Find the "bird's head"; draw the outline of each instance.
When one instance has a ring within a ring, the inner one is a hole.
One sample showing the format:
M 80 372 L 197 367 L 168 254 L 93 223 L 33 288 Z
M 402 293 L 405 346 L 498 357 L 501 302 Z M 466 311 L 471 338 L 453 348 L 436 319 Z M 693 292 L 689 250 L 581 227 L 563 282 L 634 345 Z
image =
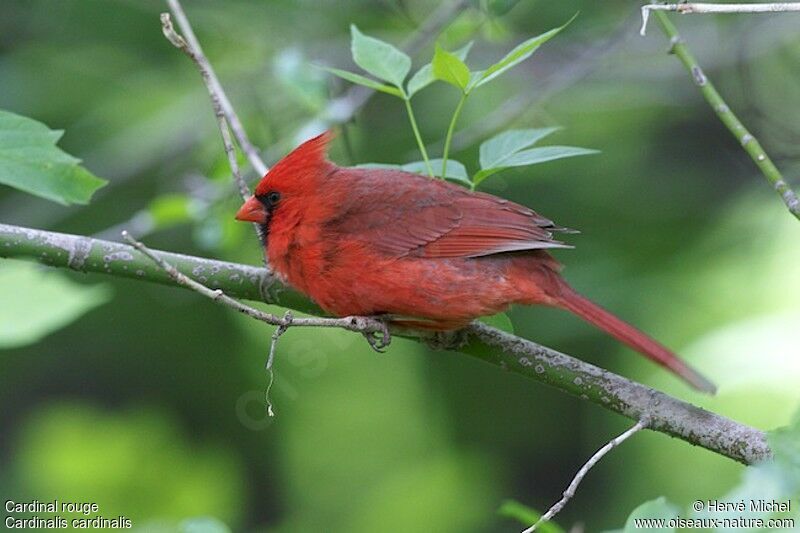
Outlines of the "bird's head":
M 235 216 L 237 220 L 253 222 L 260 225 L 265 236 L 269 231 L 269 227 L 275 215 L 289 209 L 293 211 L 305 205 L 311 196 L 318 191 L 321 182 L 334 167 L 326 158 L 327 146 L 333 135 L 328 131 L 303 143 L 273 166 L 260 181 L 256 188 L 253 196 L 246 200 Z

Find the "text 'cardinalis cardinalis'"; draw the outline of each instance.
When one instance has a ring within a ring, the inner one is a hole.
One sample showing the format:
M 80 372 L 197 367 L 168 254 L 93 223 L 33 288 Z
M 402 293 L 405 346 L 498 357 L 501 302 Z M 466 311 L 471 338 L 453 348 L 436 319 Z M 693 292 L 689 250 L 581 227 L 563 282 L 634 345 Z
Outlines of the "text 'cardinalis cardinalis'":
M 559 275 L 560 264 L 545 250 L 570 247 L 553 238 L 553 233 L 567 231 L 528 208 L 489 194 L 472 192 L 448 182 L 398 170 L 339 167 L 326 159 L 329 132 L 303 143 L 269 170 L 235 217 L 261 225 L 269 263 L 275 272 L 334 316 L 386 314 L 408 318 L 400 323 L 442 330 L 461 328 L 477 317 L 496 314 L 515 304 L 541 304 L 567 309 L 680 376 L 699 390 L 714 392 L 714 386 L 656 341 L 575 292 Z

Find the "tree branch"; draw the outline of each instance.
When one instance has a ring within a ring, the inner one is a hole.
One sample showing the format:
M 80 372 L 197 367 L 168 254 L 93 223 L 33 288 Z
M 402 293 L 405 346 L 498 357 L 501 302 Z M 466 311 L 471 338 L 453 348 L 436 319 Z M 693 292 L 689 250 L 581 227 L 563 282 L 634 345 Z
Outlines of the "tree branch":
M 670 52 L 677 56 L 687 70 L 707 101 L 719 118 L 750 156 L 761 171 L 765 178 L 782 198 L 790 213 L 800 220 L 800 199 L 787 183 L 780 172 L 759 142 L 745 127 L 723 99 L 701 68 L 693 54 L 679 34 L 676 27 L 672 23 L 664 12 L 658 10 L 655 15 L 666 36 L 670 39 Z
M 239 144 L 246 154 L 252 166 L 263 177 L 268 170 L 246 133 L 236 112 L 229 100 L 210 63 L 205 56 L 179 1 L 180 0 L 167 0 L 168 4 L 178 21 L 179 26 L 185 34 L 185 38 L 174 30 L 169 13 L 162 13 L 160 17 L 162 28 L 162 32 L 168 41 L 188 56 L 196 65 L 209 94 L 222 139 L 225 153 L 236 185 L 242 199 L 246 201 L 250 196 L 250 190 L 241 172 L 231 137 L 231 128 Z M 261 227 L 253 222 L 254 232 L 262 239 Z M 265 253 L 264 260 L 268 263 Z
M 251 165 L 260 176 L 266 174 L 268 168 L 260 157 L 258 150 L 250 141 L 240 120 L 202 49 L 184 12 L 179 0 L 167 0 L 169 7 L 176 19 L 178 26 L 183 34 L 183 38 L 177 34 L 172 27 L 168 14 L 162 14 L 161 18 L 164 35 L 175 46 L 183 51 L 196 63 L 210 94 L 215 112 L 220 120 L 227 120 L 239 145 L 246 155 Z
M 640 34 L 644 36 L 651 11 L 670 11 L 682 14 L 743 14 L 786 12 L 800 12 L 800 2 L 743 3 L 733 4 L 695 3 L 684 3 L 658 4 L 645 5 L 641 7 L 642 19 Z
M 476 322 L 467 329 L 467 342 L 451 343 L 442 347 L 470 355 L 514 373 L 551 385 L 573 396 L 589 401 L 636 421 L 648 419 L 648 428 L 670 435 L 749 465 L 769 458 L 771 453 L 763 432 L 702 409 L 555 350 Z M 28 258 L 47 265 L 84 272 L 92 272 L 175 286 L 182 286 L 145 255 L 124 244 L 84 237 L 0 224 L 0 257 Z M 211 289 L 221 289 L 229 296 L 279 305 L 304 313 L 321 314 L 320 309 L 304 296 L 280 283 L 264 268 L 153 250 L 153 254 L 163 259 L 182 273 L 192 277 Z M 424 332 L 402 331 L 398 335 L 427 342 L 429 338 Z
M 383 322 L 375 318 L 354 316 L 339 318 L 312 317 L 308 318 L 295 318 L 290 314 L 282 318 L 244 304 L 229 296 L 220 288 L 212 289 L 180 271 L 171 264 L 160 254 L 155 253 L 140 242 L 133 239 L 127 231 L 123 231 L 122 236 L 128 243 L 151 260 L 160 268 L 177 284 L 188 288 L 210 299 L 255 319 L 278 327 L 280 332 L 278 338 L 288 327 L 334 327 L 365 334 L 379 333 L 383 335 L 384 345 L 389 345 L 388 329 Z M 271 356 L 275 352 L 271 349 Z
M 238 186 L 241 197 L 245 200 L 250 196 L 250 191 L 240 171 L 228 124 L 230 124 L 222 105 L 224 92 L 213 74 L 210 64 L 200 50 L 193 47 L 180 35 L 174 30 L 169 13 L 162 13 L 160 17 L 163 34 L 174 46 L 182 51 L 197 65 L 210 96 L 214 112 L 222 138 L 224 148 L 235 182 Z M 231 107 L 231 112 L 235 117 L 235 113 Z M 176 0 L 174 3 L 179 6 Z
M 592 468 L 609 452 L 633 435 L 648 426 L 646 420 L 640 420 L 633 426 L 610 441 L 596 452 L 578 471 L 562 495 L 562 498 L 540 517 L 538 521 L 521 533 L 533 533 L 543 523 L 549 521 L 564 508 L 569 501 L 575 494 L 578 487 L 591 468 Z

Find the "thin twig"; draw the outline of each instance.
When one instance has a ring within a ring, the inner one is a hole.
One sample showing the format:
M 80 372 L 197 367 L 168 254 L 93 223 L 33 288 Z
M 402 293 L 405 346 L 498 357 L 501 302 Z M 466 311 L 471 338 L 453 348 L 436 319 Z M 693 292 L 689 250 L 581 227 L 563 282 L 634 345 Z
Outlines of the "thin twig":
M 641 6 L 642 22 L 640 34 L 644 36 L 651 11 L 670 11 L 682 14 L 743 14 L 789 12 L 800 12 L 800 2 L 745 3 L 736 4 L 688 3 L 652 4 Z
M 286 311 L 283 318 L 287 323 L 286 325 L 278 326 L 272 334 L 269 353 L 265 366 L 269 376 L 269 381 L 266 388 L 265 395 L 268 416 L 273 417 L 274 413 L 273 405 L 271 399 L 271 391 L 274 381 L 274 374 L 273 367 L 278 339 L 288 330 L 294 319 L 292 311 Z
M 179 0 L 167 0 L 170 9 L 176 18 L 178 26 L 183 34 L 184 38 L 177 36 L 185 45 L 180 44 L 167 34 L 166 25 L 163 31 L 172 44 L 184 51 L 196 64 L 202 75 L 207 87 L 215 109 L 215 113 L 223 115 L 229 124 L 238 143 L 246 155 L 253 168 L 261 177 L 267 172 L 268 168 L 260 157 L 258 149 L 251 143 L 241 122 L 216 75 L 210 63 L 204 54 L 202 49 L 184 12 Z M 162 14 L 162 26 L 164 23 L 164 14 Z M 170 31 L 175 34 L 170 25 Z
M 541 524 L 550 520 L 564 508 L 569 501 L 575 494 L 578 487 L 591 468 L 595 466 L 606 454 L 626 440 L 634 434 L 647 427 L 647 420 L 641 419 L 633 426 L 620 435 L 610 441 L 596 452 L 579 470 L 563 494 L 562 498 L 557 502 L 545 513 L 540 518 L 537 522 L 521 533 L 531 533 L 537 529 Z
M 122 238 L 150 259 L 169 275 L 175 282 L 213 300 L 240 312 L 250 317 L 268 324 L 285 328 L 292 327 L 333 327 L 361 333 L 366 336 L 379 334 L 380 338 L 374 344 L 370 343 L 376 350 L 385 348 L 391 341 L 390 333 L 385 322 L 377 318 L 353 316 L 341 318 L 332 318 L 316 317 L 302 318 L 286 317 L 282 318 L 247 305 L 227 295 L 220 289 L 212 289 L 182 273 L 169 263 L 142 243 L 134 239 L 127 231 L 122 231 Z
M 240 171 L 227 120 L 222 104 L 221 88 L 212 76 L 208 61 L 179 34 L 174 29 L 169 13 L 162 13 L 160 17 L 164 36 L 177 48 L 184 52 L 197 65 L 211 98 L 213 108 L 222 138 L 225 152 L 233 175 L 239 189 L 240 194 L 245 201 L 250 195 L 250 191 Z
M 787 183 L 778 169 L 759 142 L 746 128 L 730 108 L 701 68 L 693 54 L 679 34 L 676 27 L 672 23 L 664 12 L 658 10 L 655 15 L 671 45 L 670 52 L 678 57 L 707 101 L 719 118 L 751 157 L 766 179 L 780 196 L 791 214 L 800 220 L 800 199 Z

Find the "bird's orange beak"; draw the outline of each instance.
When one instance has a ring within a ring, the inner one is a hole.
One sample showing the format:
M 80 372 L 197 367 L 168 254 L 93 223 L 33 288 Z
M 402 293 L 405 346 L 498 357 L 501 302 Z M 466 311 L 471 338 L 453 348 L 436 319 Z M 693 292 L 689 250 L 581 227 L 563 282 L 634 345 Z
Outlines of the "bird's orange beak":
M 247 221 L 262 224 L 266 223 L 267 214 L 263 205 L 255 196 L 251 196 L 242 206 L 235 216 L 236 219 L 240 221 Z

